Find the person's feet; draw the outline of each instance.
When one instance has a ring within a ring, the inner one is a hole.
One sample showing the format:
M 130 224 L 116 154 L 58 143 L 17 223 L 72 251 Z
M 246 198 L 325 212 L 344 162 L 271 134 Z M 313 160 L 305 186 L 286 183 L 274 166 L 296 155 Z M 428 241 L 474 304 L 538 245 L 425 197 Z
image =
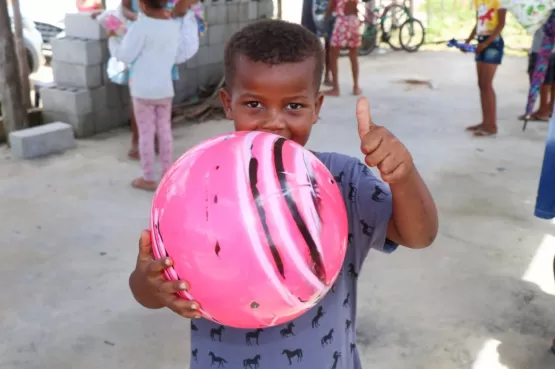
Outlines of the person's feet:
M 489 127 L 485 125 L 480 128 L 473 131 L 473 136 L 476 137 L 484 137 L 493 136 L 497 134 L 497 128 L 495 127 Z
M 479 123 L 479 124 L 467 127 L 465 130 L 468 131 L 473 132 L 481 129 L 485 126 L 484 125 L 483 123 Z
M 362 90 L 358 87 L 354 87 L 353 90 L 353 94 L 354 96 L 358 96 L 362 94 Z
M 147 191 L 155 191 L 157 187 L 157 183 L 154 181 L 148 181 L 143 178 L 144 177 L 139 177 L 132 181 L 131 185 L 135 188 Z
M 334 88 L 327 90 L 322 93 L 326 96 L 332 96 L 336 97 L 340 96 L 340 91 L 337 89 Z

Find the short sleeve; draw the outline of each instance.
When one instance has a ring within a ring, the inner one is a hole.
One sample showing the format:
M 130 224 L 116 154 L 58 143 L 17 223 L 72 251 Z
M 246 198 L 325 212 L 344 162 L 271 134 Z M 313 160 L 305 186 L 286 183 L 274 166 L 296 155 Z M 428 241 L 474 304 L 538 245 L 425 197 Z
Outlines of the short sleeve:
M 391 253 L 397 248 L 396 244 L 386 238 L 388 225 L 392 214 L 392 196 L 389 188 L 383 181 L 373 174 L 369 167 L 356 158 L 334 153 L 319 153 L 319 157 L 328 168 L 340 186 L 345 203 L 349 220 L 349 243 L 355 248 L 358 267 L 360 268 L 370 249 L 375 249 L 387 253 Z

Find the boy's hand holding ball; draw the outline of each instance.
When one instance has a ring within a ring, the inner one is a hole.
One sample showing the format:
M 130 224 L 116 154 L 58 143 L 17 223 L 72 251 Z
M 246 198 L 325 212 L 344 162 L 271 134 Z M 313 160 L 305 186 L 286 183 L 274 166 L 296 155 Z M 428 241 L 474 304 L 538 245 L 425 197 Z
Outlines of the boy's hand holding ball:
M 193 319 L 201 316 L 198 310 L 198 303 L 181 298 L 176 293 L 186 290 L 188 286 L 185 281 L 167 281 L 163 273 L 165 269 L 173 265 L 173 261 L 169 258 L 162 258 L 155 260 L 152 251 L 152 244 L 150 235 L 150 231 L 146 230 L 141 233 L 139 244 L 139 252 L 136 267 L 130 277 L 130 286 L 136 299 L 143 305 L 148 308 L 159 308 L 166 307 L 178 314 L 186 318 Z

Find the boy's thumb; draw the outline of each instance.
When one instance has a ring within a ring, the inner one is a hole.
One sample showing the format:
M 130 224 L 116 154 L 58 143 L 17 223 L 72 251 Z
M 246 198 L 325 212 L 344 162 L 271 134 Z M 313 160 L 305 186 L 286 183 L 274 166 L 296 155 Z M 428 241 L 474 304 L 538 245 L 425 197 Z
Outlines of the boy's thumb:
M 151 235 L 150 230 L 143 230 L 140 237 L 139 244 L 139 257 L 150 257 L 152 249 L 151 240 Z
M 358 124 L 358 131 L 360 139 L 363 139 L 370 130 L 373 124 L 371 116 L 370 107 L 367 97 L 362 97 L 358 99 L 356 107 L 356 116 Z

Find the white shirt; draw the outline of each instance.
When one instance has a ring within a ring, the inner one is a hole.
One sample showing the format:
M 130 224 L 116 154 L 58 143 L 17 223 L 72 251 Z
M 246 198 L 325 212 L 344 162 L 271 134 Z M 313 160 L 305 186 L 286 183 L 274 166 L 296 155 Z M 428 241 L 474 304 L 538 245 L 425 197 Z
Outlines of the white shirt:
M 140 13 L 138 20 L 129 28 L 120 45 L 113 48 L 116 59 L 130 66 L 130 93 L 132 97 L 146 99 L 162 99 L 174 97 L 174 88 L 172 78 L 172 69 L 178 58 L 181 20 L 169 19 L 155 19 Z M 112 36 L 109 43 L 116 42 Z

